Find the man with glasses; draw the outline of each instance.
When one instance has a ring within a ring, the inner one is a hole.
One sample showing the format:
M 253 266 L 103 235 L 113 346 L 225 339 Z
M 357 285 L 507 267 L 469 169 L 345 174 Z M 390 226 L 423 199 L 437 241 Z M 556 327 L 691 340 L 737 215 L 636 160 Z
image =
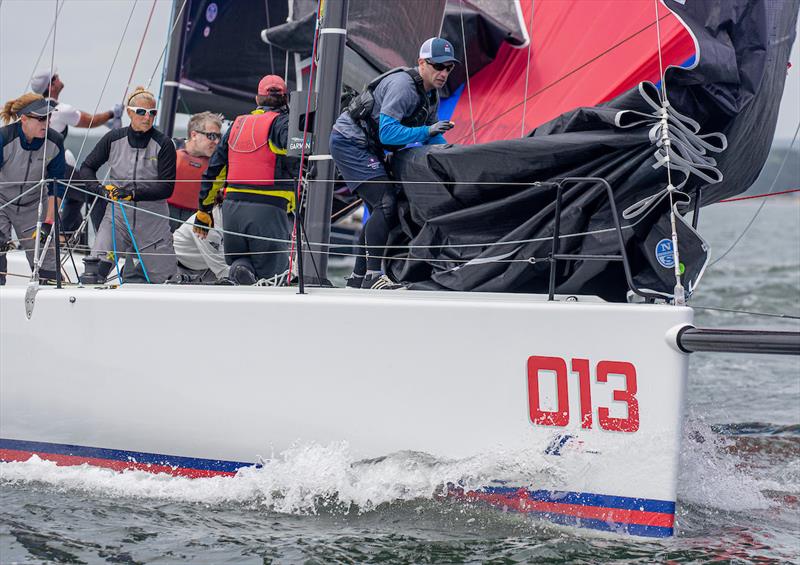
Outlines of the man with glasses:
M 417 67 L 412 69 L 399 68 L 393 69 L 374 79 L 337 119 L 330 137 L 331 154 L 348 187 L 363 199 L 370 214 L 359 241 L 362 250 L 357 258 L 353 273 L 347 283 L 347 287 L 381 289 L 400 288 L 382 272 L 382 259 L 390 231 L 397 223 L 397 203 L 395 186 L 390 180 L 385 161 L 386 153 L 398 150 L 410 144 L 446 144 L 443 134 L 454 126 L 451 122 L 438 119 L 438 89 L 444 86 L 450 73 L 458 61 L 454 56 L 453 45 L 441 38 L 431 38 L 424 42 L 420 49 Z
M 170 228 L 173 233 L 194 214 L 197 209 L 198 199 L 202 177 L 209 164 L 209 159 L 213 154 L 221 138 L 222 116 L 207 111 L 192 115 L 188 123 L 186 140 L 175 139 L 176 151 L 176 181 L 172 195 L 168 200 L 170 217 L 175 221 L 170 221 Z
M 226 231 L 224 243 L 230 281 L 235 284 L 253 284 L 262 279 L 271 279 L 288 271 L 288 253 L 291 227 L 287 214 L 295 210 L 294 180 L 297 175 L 297 160 L 288 158 L 286 152 L 288 137 L 288 94 L 284 79 L 274 75 L 267 75 L 259 83 L 256 97 L 257 109 L 248 114 L 238 116 L 223 137 L 211 159 L 204 175 L 199 200 L 199 209 L 195 217 L 195 233 L 203 239 L 214 225 L 212 211 L 220 190 L 225 186 L 225 197 L 222 207 L 222 217 Z

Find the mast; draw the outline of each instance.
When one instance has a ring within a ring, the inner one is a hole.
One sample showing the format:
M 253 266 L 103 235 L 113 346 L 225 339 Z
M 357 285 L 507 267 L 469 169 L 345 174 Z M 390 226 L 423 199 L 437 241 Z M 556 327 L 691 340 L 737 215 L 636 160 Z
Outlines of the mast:
M 173 134 L 179 92 L 179 82 L 182 64 L 185 37 L 188 25 L 191 0 L 184 0 L 180 2 L 177 0 L 173 1 L 172 30 L 169 42 L 169 51 L 166 70 L 161 95 L 161 109 L 159 113 L 158 129 L 171 138 Z M 176 25 L 178 18 L 181 22 Z
M 314 128 L 316 146 L 310 159 L 317 162 L 316 181 L 311 183 L 308 189 L 308 202 L 304 217 L 305 232 L 310 244 L 310 253 L 306 252 L 303 275 L 306 281 L 313 281 L 323 284 L 327 283 L 328 245 L 330 238 L 330 222 L 333 196 L 334 164 L 330 155 L 329 138 L 334 123 L 339 114 L 340 98 L 349 0 L 320 0 L 324 11 L 320 31 L 320 58 L 317 85 L 318 92 Z

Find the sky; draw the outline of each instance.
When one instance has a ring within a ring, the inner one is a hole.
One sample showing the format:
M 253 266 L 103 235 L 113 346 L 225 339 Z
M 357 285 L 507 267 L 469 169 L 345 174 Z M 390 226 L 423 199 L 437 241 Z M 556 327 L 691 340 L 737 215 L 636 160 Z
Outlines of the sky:
M 126 91 L 138 85 L 148 86 L 158 95 L 172 8 L 172 0 L 67 0 L 63 2 L 55 30 L 56 41 L 54 59 L 51 42 L 45 43 L 56 13 L 56 0 L 0 0 L 0 103 L 27 92 L 30 77 L 35 68 L 49 68 L 52 59 L 65 85 L 60 100 L 88 112 L 108 110 L 123 99 Z M 776 132 L 776 140 L 790 141 L 800 120 L 800 46 L 795 42 L 791 58 L 793 66 L 789 71 Z M 151 8 L 153 12 L 147 35 L 143 37 Z M 141 45 L 141 53 L 135 66 L 136 54 Z M 123 33 L 130 17 L 128 32 Z M 119 46 L 119 55 L 114 59 Z

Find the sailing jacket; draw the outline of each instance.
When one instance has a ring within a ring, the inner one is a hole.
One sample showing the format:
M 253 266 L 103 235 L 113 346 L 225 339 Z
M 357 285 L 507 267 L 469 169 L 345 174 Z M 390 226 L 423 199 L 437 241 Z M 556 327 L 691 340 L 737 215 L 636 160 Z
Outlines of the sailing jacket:
M 288 134 L 288 108 L 276 110 L 266 107 L 259 107 L 248 115 L 239 116 L 224 135 L 211 158 L 203 178 L 198 204 L 199 209 L 208 212 L 213 208 L 217 194 L 225 186 L 225 198 L 262 203 L 280 207 L 291 213 L 295 207 L 295 194 L 293 182 L 275 182 L 281 180 L 288 181 L 296 178 L 298 160 L 286 157 Z
M 167 202 L 171 205 L 183 209 L 196 211 L 202 176 L 209 163 L 209 158 L 204 156 L 193 156 L 182 147 L 176 151 L 176 180 L 172 195 Z
M 132 188 L 134 192 L 132 200 L 135 202 L 164 200 L 172 195 L 174 186 L 176 162 L 176 152 L 172 140 L 154 127 L 146 132 L 138 132 L 129 127 L 111 131 L 104 135 L 82 164 L 80 171 L 81 177 L 88 182 L 97 181 L 97 170 L 106 162 L 109 166 L 109 183 L 126 188 Z M 98 184 L 97 189 L 99 194 L 104 194 L 104 190 Z
M 333 128 L 345 137 L 366 146 L 374 154 L 381 157 L 384 151 L 394 151 L 411 143 L 436 144 L 447 143 L 441 135 L 430 136 L 428 126 L 438 121 L 438 107 L 439 103 L 438 90 L 425 91 L 423 81 L 417 69 L 399 67 L 390 70 L 376 78 L 367 85 L 364 92 L 352 100 L 348 108 L 339 116 Z
M 18 121 L 0 128 L 0 205 L 18 196 L 42 178 L 43 161 L 46 157 L 45 174 L 46 178 L 59 180 L 64 178 L 66 162 L 62 136 L 51 128 L 47 130 L 46 138 L 38 138 L 28 142 L 22 132 L 22 122 Z M 14 202 L 17 206 L 29 205 L 39 200 L 38 190 L 33 190 Z M 56 187 L 52 181 L 48 185 L 48 196 L 57 192 L 59 197 L 63 195 L 64 187 L 59 183 Z

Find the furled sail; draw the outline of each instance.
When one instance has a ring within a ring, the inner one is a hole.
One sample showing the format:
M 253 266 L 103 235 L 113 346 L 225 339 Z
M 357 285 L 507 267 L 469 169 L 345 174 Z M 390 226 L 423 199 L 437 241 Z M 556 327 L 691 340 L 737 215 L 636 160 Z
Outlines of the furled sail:
M 189 113 L 204 110 L 222 111 L 229 117 L 251 110 L 255 87 L 264 74 L 276 74 L 284 77 L 290 90 L 296 90 L 311 53 L 315 29 L 316 0 L 268 0 L 259 2 L 236 0 L 187 0 L 188 22 L 180 75 L 181 99 L 177 111 Z M 375 76 L 392 67 L 411 64 L 416 61 L 419 46 L 427 38 L 438 35 L 441 28 L 446 0 L 404 0 L 400 2 L 387 2 L 383 0 L 350 0 L 344 75 L 346 85 L 359 90 Z
M 635 74 L 621 78 L 614 73 L 615 63 L 600 76 L 589 72 L 582 81 L 572 81 L 562 97 L 609 82 L 600 89 L 631 87 L 606 103 L 567 111 L 539 126 L 526 137 L 473 145 L 436 146 L 400 152 L 393 161 L 396 177 L 404 183 L 401 226 L 391 244 L 412 246 L 387 263 L 391 275 L 416 287 L 461 290 L 537 292 L 547 291 L 555 190 L 548 182 L 565 177 L 601 176 L 611 184 L 618 209 L 625 211 L 622 225 L 635 285 L 669 297 L 674 284 L 673 265 L 663 252 L 664 240 L 669 238 L 666 148 L 663 143 L 659 89 L 651 83 L 627 84 Z M 765 160 L 773 135 L 800 3 L 795 0 L 711 0 L 700 2 L 666 0 L 664 4 L 687 26 L 696 45 L 697 60 L 691 68 L 670 67 L 666 75 L 671 145 L 669 163 L 673 183 L 683 194 L 674 194 L 684 285 L 690 290 L 698 281 L 707 258 L 704 241 L 683 219 L 686 200 L 702 188 L 704 205 L 744 191 L 757 176 Z M 583 183 L 565 188 L 560 253 L 614 254 L 619 251 L 606 195 L 598 186 Z M 560 263 L 556 280 L 559 293 L 595 293 L 611 300 L 625 300 L 627 287 L 620 263 L 583 261 Z M 625 18 L 642 14 L 646 5 L 651 11 L 650 24 L 624 32 L 638 44 L 645 40 L 651 47 L 633 63 L 639 69 L 658 68 L 654 2 L 576 2 L 535 3 L 536 7 L 572 5 L 579 19 L 594 5 L 616 10 L 613 27 L 626 29 Z M 521 116 L 506 124 L 505 97 L 489 96 L 473 112 L 479 121 L 478 140 L 519 137 Z M 561 58 L 545 57 L 545 44 L 557 42 L 558 22 L 538 22 L 534 16 L 533 56 L 537 70 L 561 64 L 563 72 L 573 78 L 575 63 L 566 49 Z M 677 21 L 660 5 L 662 55 L 666 62 L 679 63 L 684 55 Z M 501 54 L 479 74 L 501 86 L 516 81 L 519 69 Z M 587 21 L 570 41 L 581 45 L 608 33 L 608 25 L 597 29 Z M 609 55 L 616 62 L 615 46 L 597 43 L 596 62 Z M 471 142 L 471 131 L 461 118 L 459 139 L 450 135 L 450 141 Z M 532 126 L 539 109 L 529 107 Z M 474 105 L 479 82 L 472 80 Z

